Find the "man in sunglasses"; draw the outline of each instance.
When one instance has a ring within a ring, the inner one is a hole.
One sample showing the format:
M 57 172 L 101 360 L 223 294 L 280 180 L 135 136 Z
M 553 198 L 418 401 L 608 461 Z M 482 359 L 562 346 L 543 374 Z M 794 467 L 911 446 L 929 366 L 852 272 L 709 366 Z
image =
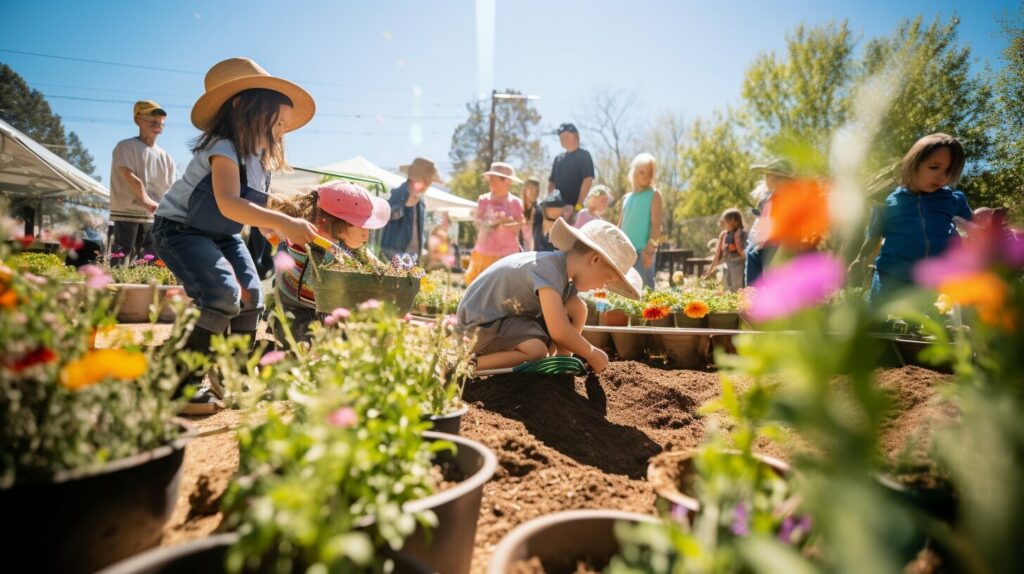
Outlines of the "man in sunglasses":
M 154 212 L 160 200 L 177 177 L 175 164 L 170 154 L 156 145 L 156 140 L 163 130 L 167 114 L 157 103 L 149 100 L 141 100 L 134 104 L 134 122 L 139 128 L 138 136 L 121 141 L 114 147 L 110 183 L 110 218 L 113 224 L 113 235 L 111 243 L 111 263 L 120 264 L 152 254 L 151 230 Z

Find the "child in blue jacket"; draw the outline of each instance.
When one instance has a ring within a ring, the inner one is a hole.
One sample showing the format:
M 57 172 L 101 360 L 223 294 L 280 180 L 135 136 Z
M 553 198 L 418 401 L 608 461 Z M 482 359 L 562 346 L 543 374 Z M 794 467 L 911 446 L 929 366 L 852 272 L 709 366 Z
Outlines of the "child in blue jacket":
M 856 279 L 863 270 L 863 261 L 884 240 L 877 258 L 869 298 L 875 303 L 912 284 L 912 268 L 918 261 L 942 254 L 958 237 L 954 223 L 954 216 L 969 220 L 974 217 L 963 192 L 954 191 L 965 163 L 965 152 L 957 138 L 941 133 L 926 136 L 917 141 L 901 161 L 900 186 L 886 198 L 884 204 L 873 209 L 865 240 L 857 258 L 850 264 L 850 275 Z

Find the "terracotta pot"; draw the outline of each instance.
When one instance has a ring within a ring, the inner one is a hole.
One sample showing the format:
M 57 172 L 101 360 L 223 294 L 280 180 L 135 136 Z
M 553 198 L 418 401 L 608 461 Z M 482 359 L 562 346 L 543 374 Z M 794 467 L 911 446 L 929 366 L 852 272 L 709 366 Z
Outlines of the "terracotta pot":
M 629 332 L 625 333 L 611 333 L 615 349 L 619 359 L 624 360 L 638 360 L 644 357 L 644 349 L 646 342 L 647 335 L 643 333 L 638 333 Z
M 443 462 L 447 456 L 466 478 L 455 486 L 422 499 L 406 503 L 403 508 L 406 512 L 433 511 L 438 519 L 437 525 L 428 532 L 420 524 L 399 553 L 411 557 L 431 567 L 435 573 L 467 574 L 470 569 L 484 484 L 490 480 L 497 467 L 497 458 L 488 448 L 477 442 L 458 436 L 428 431 L 423 435 L 430 441 L 443 440 L 454 442 L 458 451 L 453 454 L 446 451 L 438 454 L 438 461 Z
M 62 473 L 50 481 L 17 483 L 7 488 L 0 488 L 0 506 L 2 513 L 0 536 L 5 548 L 22 552 L 35 572 L 91 572 L 155 546 L 159 543 L 164 525 L 170 518 L 178 496 L 185 447 L 192 439 L 192 432 L 183 424 L 183 434 L 167 445 L 133 456 L 113 461 L 95 470 Z
M 619 522 L 638 523 L 658 523 L 657 519 L 653 516 L 614 510 L 573 510 L 546 515 L 520 524 L 502 539 L 495 550 L 487 570 L 487 574 L 510 574 L 516 571 L 514 567 L 517 563 L 535 558 L 540 560 L 547 572 L 573 571 L 576 560 L 586 558 L 596 569 L 603 569 L 613 557 L 619 553 L 620 547 L 614 532 L 615 524 Z
M 692 489 L 696 474 L 693 458 L 695 450 L 663 452 L 652 458 L 647 469 L 647 479 L 661 500 L 683 507 L 692 514 L 700 511 L 701 505 Z M 783 461 L 772 457 L 754 454 L 755 458 L 779 476 L 784 478 L 789 472 L 789 465 Z M 737 456 L 741 453 L 733 451 L 727 453 Z
M 646 337 L 646 343 L 647 353 L 649 357 L 664 357 L 666 354 L 666 347 L 662 339 L 663 335 L 657 334 L 648 334 Z M 653 327 L 658 327 L 671 328 L 675 327 L 674 316 L 670 315 L 661 319 L 646 322 L 646 326 Z
M 174 574 L 221 573 L 226 571 L 225 566 L 227 551 L 238 539 L 236 532 L 213 535 L 181 545 L 155 549 L 118 563 L 97 574 Z M 386 549 L 382 552 L 395 562 L 394 574 L 430 574 L 435 572 L 425 565 L 405 556 L 398 555 Z M 297 574 L 306 570 L 300 566 L 295 569 Z
M 461 408 L 442 415 L 423 415 L 421 419 L 432 423 L 432 430 L 443 433 L 458 435 L 460 431 L 462 417 L 468 412 L 468 406 L 464 405 Z
M 692 369 L 705 369 L 710 361 L 710 336 L 689 334 L 665 334 L 661 337 L 667 358 L 681 368 Z
M 599 324 L 605 326 L 629 326 L 629 316 L 622 310 L 614 309 L 616 310 L 607 310 L 600 314 L 599 319 Z
M 122 323 L 150 323 L 150 305 L 155 303 L 160 305 L 159 322 L 173 322 L 176 317 L 174 310 L 166 301 L 167 297 L 172 294 L 187 299 L 183 288 L 179 286 L 162 286 L 142 284 L 114 284 L 110 286 L 118 292 L 119 306 L 117 316 L 117 320 Z

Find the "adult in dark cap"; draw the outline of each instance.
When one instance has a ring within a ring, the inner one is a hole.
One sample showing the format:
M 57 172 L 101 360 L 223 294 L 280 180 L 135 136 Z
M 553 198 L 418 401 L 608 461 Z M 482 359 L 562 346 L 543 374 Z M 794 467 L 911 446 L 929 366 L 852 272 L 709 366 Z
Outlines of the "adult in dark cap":
M 554 159 L 548 186 L 548 193 L 558 190 L 566 204 L 564 216 L 568 223 L 572 223 L 576 212 L 580 211 L 585 203 L 586 197 L 593 183 L 595 174 L 593 160 L 589 152 L 580 147 L 580 138 L 579 133 L 575 125 L 571 123 L 562 123 L 555 133 L 559 136 L 560 142 L 565 151 Z

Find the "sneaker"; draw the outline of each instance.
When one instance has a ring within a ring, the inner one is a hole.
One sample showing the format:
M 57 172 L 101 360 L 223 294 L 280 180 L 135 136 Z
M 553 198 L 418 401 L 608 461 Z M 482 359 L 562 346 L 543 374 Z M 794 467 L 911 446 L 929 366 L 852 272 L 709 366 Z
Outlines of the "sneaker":
M 178 414 L 192 416 L 213 414 L 225 408 L 221 398 L 217 395 L 211 386 L 205 384 L 198 389 L 189 402 L 184 404 Z

